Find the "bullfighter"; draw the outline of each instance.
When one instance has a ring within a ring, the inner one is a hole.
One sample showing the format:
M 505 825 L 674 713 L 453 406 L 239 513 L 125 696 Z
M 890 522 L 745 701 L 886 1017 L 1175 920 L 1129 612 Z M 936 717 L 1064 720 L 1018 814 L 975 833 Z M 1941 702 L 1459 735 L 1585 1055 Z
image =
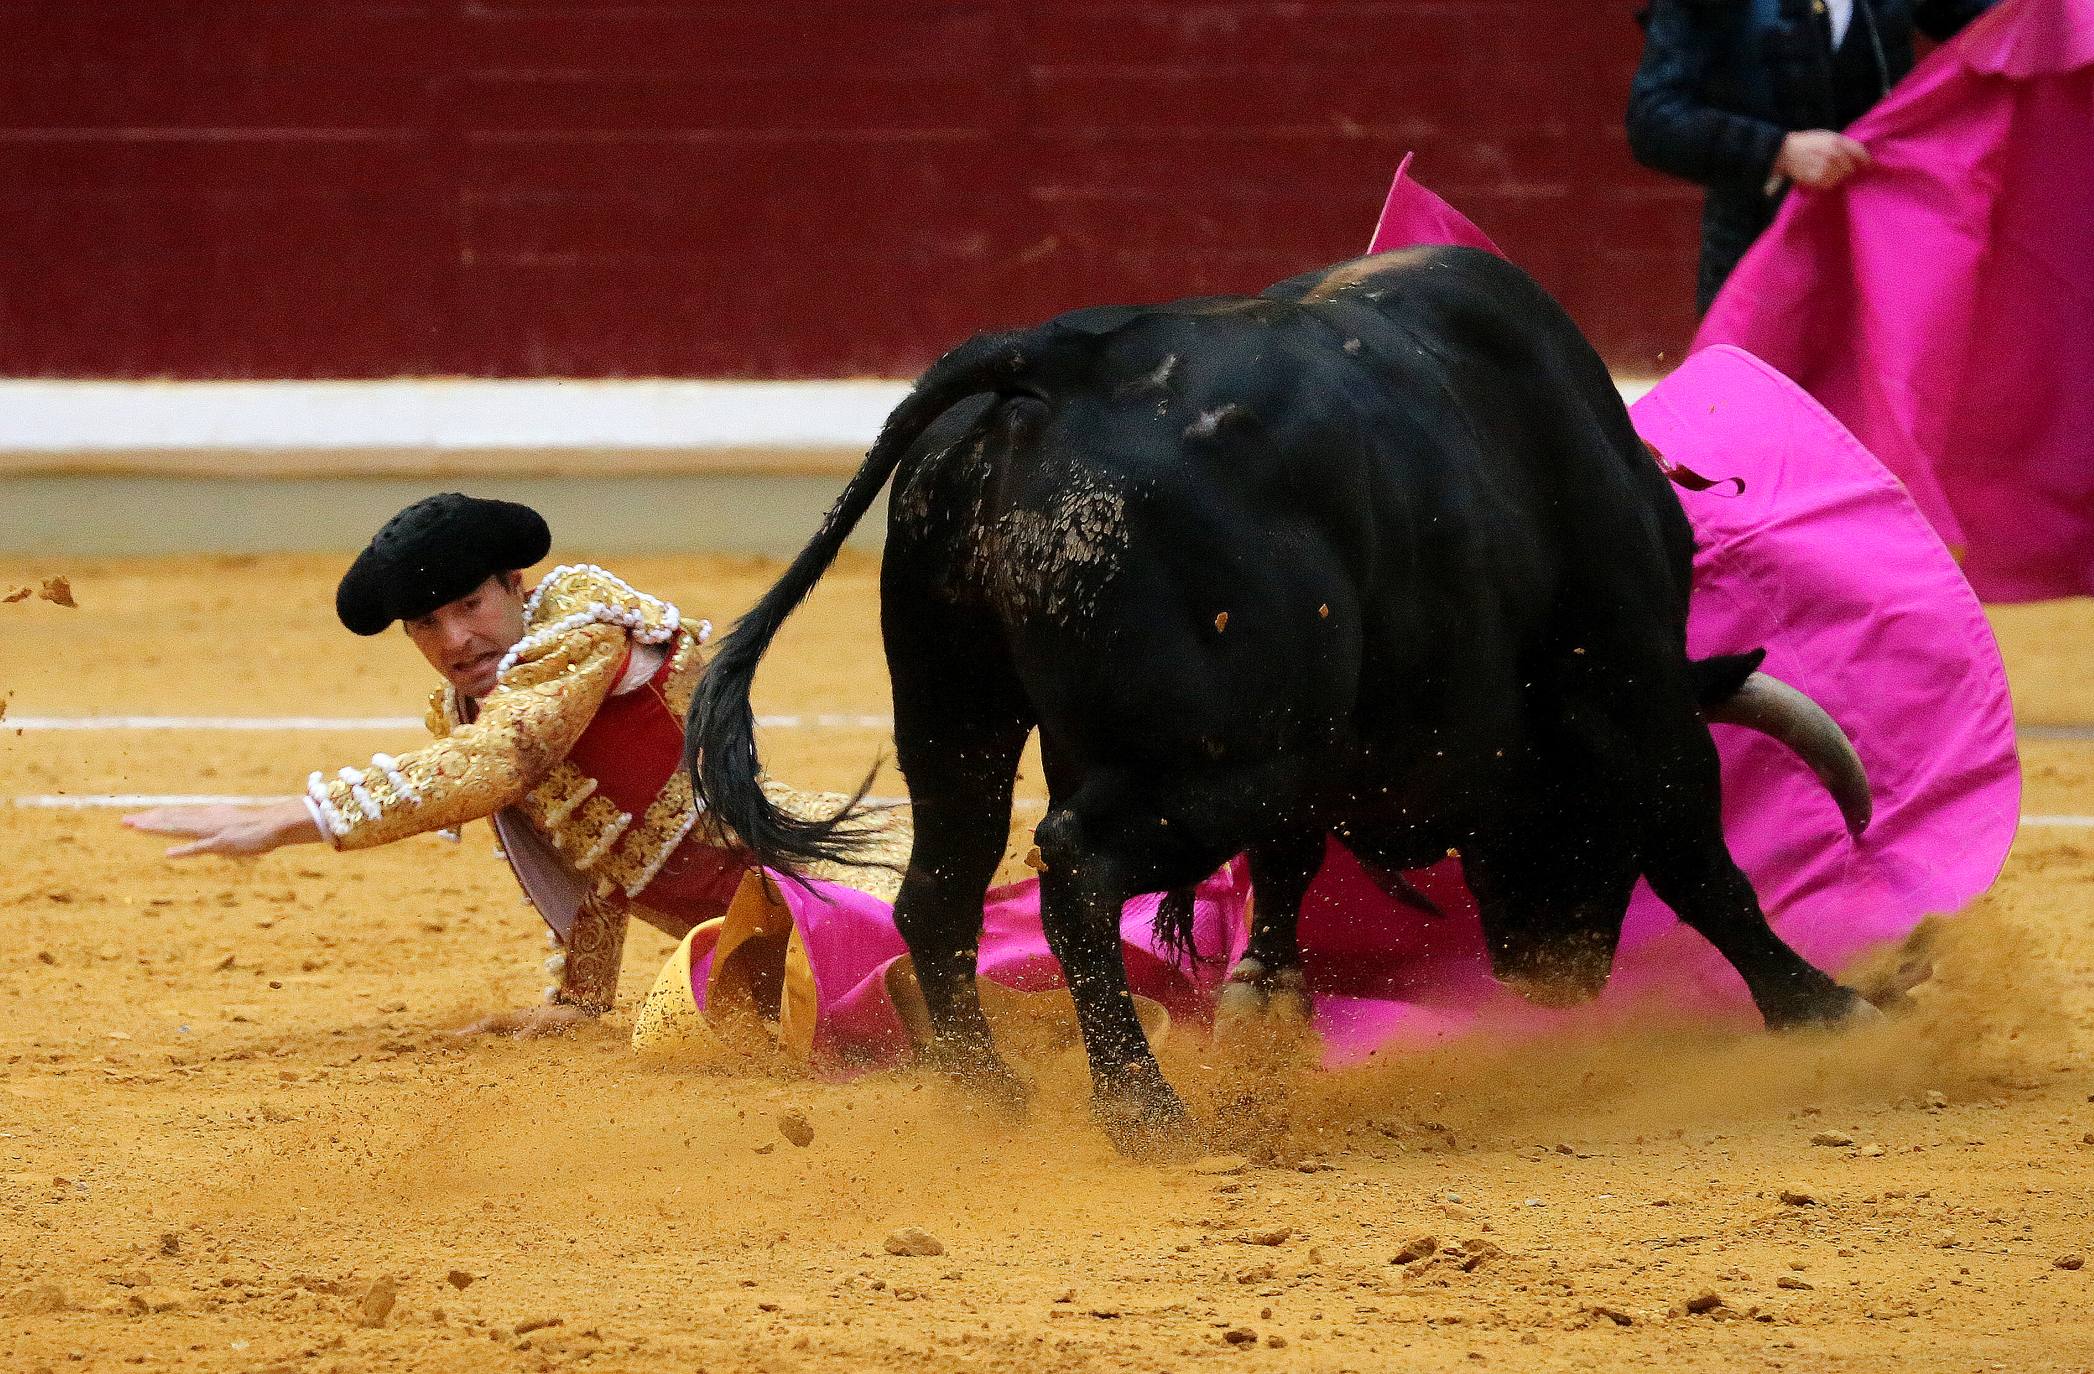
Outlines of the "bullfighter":
M 186 837 L 168 854 L 251 856 L 299 842 L 355 851 L 488 818 L 521 886 L 549 927 L 551 979 L 543 1005 L 486 1017 L 465 1029 L 532 1036 L 562 1032 L 612 1007 L 629 920 L 638 918 L 676 938 L 723 917 L 739 896 L 757 911 L 749 933 L 759 932 L 772 900 L 744 847 L 697 808 L 684 762 L 683 718 L 705 659 L 710 627 L 596 565 L 560 566 L 527 590 L 521 572 L 545 558 L 552 540 L 545 519 L 524 505 L 446 493 L 415 502 L 385 524 L 339 582 L 335 608 L 346 629 L 372 637 L 397 621 L 445 683 L 428 702 L 429 745 L 395 757 L 380 752 L 364 765 L 311 774 L 304 796 L 261 807 L 218 805 L 165 807 L 126 817 L 131 828 Z M 874 818 L 873 863 L 815 875 L 890 902 L 908 849 L 907 825 L 886 812 Z M 845 799 L 768 784 L 778 804 L 808 817 L 834 813 Z

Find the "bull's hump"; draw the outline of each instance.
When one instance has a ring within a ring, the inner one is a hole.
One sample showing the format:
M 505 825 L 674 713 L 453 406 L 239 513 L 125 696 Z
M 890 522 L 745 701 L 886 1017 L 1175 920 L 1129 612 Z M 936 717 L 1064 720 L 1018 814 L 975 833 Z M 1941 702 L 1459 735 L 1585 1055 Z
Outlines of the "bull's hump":
M 1333 266 L 1301 297 L 1304 305 L 1332 300 L 1347 290 L 1363 286 L 1372 280 L 1428 268 L 1447 258 L 1450 245 L 1417 245 L 1356 259 Z

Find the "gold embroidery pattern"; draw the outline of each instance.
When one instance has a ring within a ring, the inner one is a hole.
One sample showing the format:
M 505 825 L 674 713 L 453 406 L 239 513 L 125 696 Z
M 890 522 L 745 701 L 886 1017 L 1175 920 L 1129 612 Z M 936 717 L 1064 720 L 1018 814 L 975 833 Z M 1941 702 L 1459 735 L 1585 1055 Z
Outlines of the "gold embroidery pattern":
M 629 917 L 624 907 L 598 897 L 584 900 L 565 943 L 563 966 L 551 1000 L 583 1007 L 595 1014 L 609 1011 L 614 1003 Z
M 696 635 L 686 633 L 679 638 L 671 657 L 669 672 L 662 689 L 664 704 L 679 721 L 687 718 L 696 687 L 707 659 L 702 643 Z
M 907 817 L 898 809 L 869 809 L 857 820 L 875 831 L 860 856 L 864 865 L 823 862 L 808 866 L 805 876 L 849 887 L 892 905 L 898 893 L 913 847 L 913 833 Z M 842 793 L 805 791 L 767 778 L 761 784 L 767 797 L 781 810 L 802 820 L 833 815 L 849 798 Z
M 458 707 L 455 689 L 447 685 L 432 692 L 426 708 L 424 722 L 427 729 L 432 736 L 439 738 L 449 734 L 462 723 Z
M 513 664 L 529 660 L 572 631 L 594 623 L 620 626 L 641 644 L 661 644 L 682 629 L 681 614 L 674 605 L 641 592 L 598 565 L 566 565 L 553 569 L 532 593 L 524 608 L 528 632 L 501 663 L 500 670 L 505 678 Z M 702 620 L 688 631 L 689 637 L 701 643 L 710 637 L 711 623 Z
M 578 871 L 590 872 L 631 825 L 633 817 L 607 798 L 594 795 L 581 805 L 568 823 L 551 832 L 550 837 L 558 848 L 571 859 Z
M 563 763 L 554 768 L 525 801 L 526 816 L 543 832 L 551 836 L 596 790 L 599 784 L 570 763 Z
M 679 766 L 641 819 L 624 837 L 618 847 L 596 868 L 602 883 L 622 890 L 629 896 L 637 896 L 654 878 L 693 828 L 697 818 L 690 777 Z

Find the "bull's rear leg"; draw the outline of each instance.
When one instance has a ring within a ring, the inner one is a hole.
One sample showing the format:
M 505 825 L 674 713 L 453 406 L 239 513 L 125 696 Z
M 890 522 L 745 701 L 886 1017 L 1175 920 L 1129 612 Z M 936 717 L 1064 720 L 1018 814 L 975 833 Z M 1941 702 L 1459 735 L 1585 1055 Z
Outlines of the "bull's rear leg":
M 1014 778 L 1031 721 L 994 629 L 965 614 L 898 595 L 896 569 L 889 565 L 883 619 L 894 696 L 897 760 L 909 786 L 915 832 L 910 864 L 896 901 L 894 921 L 911 954 L 933 1036 L 925 1060 L 1007 1107 L 1022 1106 L 1026 1089 L 996 1051 L 977 995 L 976 976 L 985 894 L 1008 843 Z
M 897 899 L 894 916 L 897 929 L 908 946 L 933 1035 L 925 1061 L 1006 1106 L 1021 1107 L 1026 1093 L 1021 1083 L 997 1053 L 977 995 L 976 978 L 984 896 L 1008 838 L 1011 786 L 1008 775 L 1000 786 L 979 777 L 947 777 L 920 761 L 908 773 L 914 806 L 915 836 L 910 866 Z
M 1306 827 L 1253 847 L 1249 852 L 1252 887 L 1250 936 L 1243 956 L 1232 969 L 1218 996 L 1216 1008 L 1217 1031 L 1224 1032 L 1260 1015 L 1273 1014 L 1292 1021 L 1306 1021 L 1310 1008 L 1301 963 L 1298 933 L 1301 904 L 1326 855 L 1323 830 Z
M 1043 863 L 1040 886 L 1043 933 L 1069 984 L 1091 1071 L 1095 1111 L 1106 1134 L 1123 1154 L 1150 1155 L 1184 1149 L 1193 1139 L 1193 1123 L 1182 1102 L 1165 1080 L 1138 1018 L 1119 941 L 1120 913 L 1133 888 L 1120 862 L 1091 843 L 1074 811 L 1053 809 L 1036 830 Z
M 1668 821 L 1649 848 L 1644 871 L 1654 893 L 1737 969 L 1768 1026 L 1775 1029 L 1834 1024 L 1875 1014 L 1861 997 L 1803 959 L 1772 930 L 1750 883 L 1731 856 L 1721 830 L 1719 780 L 1714 746 L 1703 739 L 1692 753 L 1686 780 L 1663 793 L 1668 799 Z

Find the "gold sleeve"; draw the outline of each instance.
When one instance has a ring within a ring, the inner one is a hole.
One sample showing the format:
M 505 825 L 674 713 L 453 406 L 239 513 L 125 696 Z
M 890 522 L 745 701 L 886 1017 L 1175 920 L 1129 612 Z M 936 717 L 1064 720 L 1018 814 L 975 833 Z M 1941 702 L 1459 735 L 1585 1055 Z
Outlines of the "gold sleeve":
M 626 659 L 627 633 L 622 626 L 594 622 L 539 642 L 530 655 L 508 667 L 472 722 L 400 758 L 377 754 L 368 769 L 344 768 L 331 779 L 318 772 L 310 776 L 308 794 L 331 843 L 342 849 L 365 848 L 483 818 L 519 801 L 563 760 L 606 699 Z
M 424 716 L 425 727 L 433 738 L 441 738 L 452 732 L 460 723 L 457 717 L 455 701 L 455 690 L 447 686 L 431 693 Z

